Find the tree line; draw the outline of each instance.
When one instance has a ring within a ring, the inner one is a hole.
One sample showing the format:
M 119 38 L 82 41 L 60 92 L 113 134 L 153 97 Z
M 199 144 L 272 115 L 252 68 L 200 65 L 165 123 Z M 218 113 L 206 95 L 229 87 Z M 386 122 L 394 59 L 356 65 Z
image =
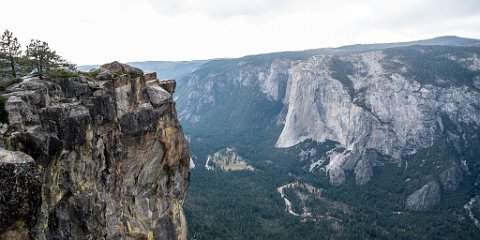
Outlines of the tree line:
M 32 39 L 29 45 L 27 45 L 25 51 L 22 51 L 22 47 L 17 38 L 9 30 L 5 30 L 3 34 L 0 38 L 0 80 L 8 80 L 15 81 L 21 76 L 27 75 L 32 72 L 37 73 L 40 78 L 43 78 L 53 71 L 61 69 L 70 70 L 75 70 L 77 65 L 70 63 L 64 59 L 53 50 L 49 46 L 47 42 L 36 39 Z

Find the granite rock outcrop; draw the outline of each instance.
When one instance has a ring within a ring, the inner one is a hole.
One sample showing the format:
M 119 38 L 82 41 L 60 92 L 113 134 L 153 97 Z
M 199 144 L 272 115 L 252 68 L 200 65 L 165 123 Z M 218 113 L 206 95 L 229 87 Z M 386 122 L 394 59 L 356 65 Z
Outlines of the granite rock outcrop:
M 60 79 L 50 79 L 28 78 L 8 88 L 2 95 L 7 98 L 5 108 L 9 115 L 9 124 L 2 129 L 2 147 L 9 150 L 0 150 L 1 181 L 13 181 L 16 177 L 15 185 L 2 183 L 0 200 L 17 204 L 8 209 L 18 211 L 0 225 L 0 237 L 29 235 L 31 239 L 187 239 L 186 222 L 182 206 L 189 183 L 189 169 L 190 155 L 186 140 L 177 118 L 175 103 L 172 97 L 175 87 L 175 81 L 164 82 L 157 80 L 155 74 L 144 74 L 142 70 L 117 62 L 101 65 L 96 81 L 88 81 L 83 77 Z M 12 199 L 13 188 L 25 195 L 15 195 Z
M 431 181 L 423 186 L 419 189 L 410 195 L 406 200 L 405 209 L 409 211 L 424 211 L 429 209 L 440 202 L 441 198 L 440 193 L 440 185 L 435 181 Z

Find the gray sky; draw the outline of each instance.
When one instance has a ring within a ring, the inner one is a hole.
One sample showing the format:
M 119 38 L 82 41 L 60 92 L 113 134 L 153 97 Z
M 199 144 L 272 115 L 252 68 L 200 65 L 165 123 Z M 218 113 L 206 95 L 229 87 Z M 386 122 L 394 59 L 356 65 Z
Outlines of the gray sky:
M 0 16 L 0 32 L 8 29 L 18 37 L 24 46 L 33 38 L 45 41 L 63 57 L 77 64 L 95 64 L 113 61 L 182 60 L 205 59 L 223 57 L 238 57 L 251 54 L 289 50 L 299 50 L 324 47 L 336 47 L 349 44 L 364 43 L 393 42 L 423 39 L 444 35 L 454 35 L 473 38 L 480 38 L 480 0 L 273 0 L 40 0 L 8 0 L 1 3 L 2 9 Z

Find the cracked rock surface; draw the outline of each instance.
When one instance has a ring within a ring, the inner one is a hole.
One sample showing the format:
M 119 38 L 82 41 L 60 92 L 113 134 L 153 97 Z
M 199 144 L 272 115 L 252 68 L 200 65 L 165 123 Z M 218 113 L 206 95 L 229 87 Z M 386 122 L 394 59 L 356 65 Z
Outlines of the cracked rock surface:
M 142 70 L 116 62 L 100 66 L 101 73 L 95 82 L 87 82 L 83 77 L 63 79 L 47 79 L 29 78 L 8 88 L 4 95 L 8 98 L 5 108 L 9 114 L 9 124 L 7 130 L 3 129 L 3 147 L 0 151 L 0 173 L 1 177 L 0 196 L 1 205 L 15 213 L 0 212 L 9 216 L 0 223 L 0 238 L 23 239 L 27 236 L 33 239 L 186 239 L 187 229 L 182 206 L 189 183 L 189 167 L 190 153 L 181 127 L 177 119 L 175 104 L 172 97 L 175 87 L 175 81 L 162 82 L 156 79 L 156 74 L 143 74 Z

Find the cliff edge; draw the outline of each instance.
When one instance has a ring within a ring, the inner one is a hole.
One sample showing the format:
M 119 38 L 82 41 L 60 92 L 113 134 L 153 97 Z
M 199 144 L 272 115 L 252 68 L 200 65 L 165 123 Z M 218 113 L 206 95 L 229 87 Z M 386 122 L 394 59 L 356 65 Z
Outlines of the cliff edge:
M 172 96 L 175 90 L 175 80 L 159 81 L 154 73 L 144 74 L 142 70 L 115 62 L 101 66 L 96 81 L 88 81 L 83 77 L 60 79 L 41 79 L 32 77 L 9 87 L 3 95 L 7 98 L 5 106 L 10 122 L 1 127 L 0 172 L 0 210 L 2 219 L 0 223 L 0 239 L 187 239 L 187 228 L 182 206 L 189 183 L 189 171 L 190 153 L 178 119 Z

